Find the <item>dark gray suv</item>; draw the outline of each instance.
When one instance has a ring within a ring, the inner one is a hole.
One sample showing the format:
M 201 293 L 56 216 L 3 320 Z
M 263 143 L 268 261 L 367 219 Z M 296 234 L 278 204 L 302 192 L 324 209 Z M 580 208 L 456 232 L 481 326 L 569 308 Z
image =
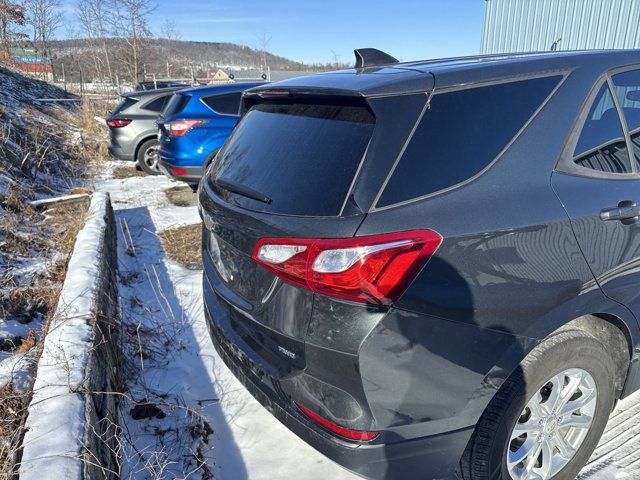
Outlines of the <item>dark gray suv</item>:
M 111 156 L 121 160 L 136 161 L 142 170 L 151 175 L 156 175 L 160 174 L 158 159 L 159 142 L 157 137 L 158 131 L 156 120 L 174 92 L 185 87 L 177 87 L 146 91 L 141 91 L 123 94 L 121 102 L 111 113 L 106 122 L 110 131 L 110 143 L 108 149 Z
M 360 50 L 355 69 L 300 78 L 252 89 L 244 94 L 242 118 L 200 183 L 199 198 L 203 223 L 204 295 L 205 313 L 215 346 L 227 365 L 264 406 L 295 433 L 336 462 L 366 477 L 392 479 L 541 480 L 574 478 L 593 452 L 616 401 L 639 389 L 640 380 L 640 51 L 608 51 L 505 55 L 403 63 L 375 50 Z

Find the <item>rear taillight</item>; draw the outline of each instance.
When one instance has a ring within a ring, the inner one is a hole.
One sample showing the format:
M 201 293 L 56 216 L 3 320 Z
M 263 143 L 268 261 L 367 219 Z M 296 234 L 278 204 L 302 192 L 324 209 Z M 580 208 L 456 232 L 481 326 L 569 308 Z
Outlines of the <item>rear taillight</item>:
M 117 128 L 121 128 L 126 126 L 130 124 L 132 121 L 131 119 L 112 119 L 107 121 L 107 125 L 110 127 Z
M 203 125 L 209 121 L 202 119 L 195 119 L 193 120 L 177 120 L 165 123 L 164 126 L 165 129 L 169 135 L 175 137 L 179 137 L 184 135 L 194 128 Z
M 252 256 L 258 263 L 289 283 L 323 294 L 356 302 L 389 305 L 397 300 L 441 244 L 442 237 L 432 230 L 416 230 L 403 232 L 341 239 L 266 238 L 258 240 Z
M 332 422 L 317 414 L 309 409 L 298 403 L 296 403 L 299 409 L 308 417 L 316 422 L 323 427 L 338 435 L 350 440 L 359 441 L 370 441 L 376 438 L 379 434 L 379 432 L 371 431 L 365 431 L 353 430 L 343 427 Z

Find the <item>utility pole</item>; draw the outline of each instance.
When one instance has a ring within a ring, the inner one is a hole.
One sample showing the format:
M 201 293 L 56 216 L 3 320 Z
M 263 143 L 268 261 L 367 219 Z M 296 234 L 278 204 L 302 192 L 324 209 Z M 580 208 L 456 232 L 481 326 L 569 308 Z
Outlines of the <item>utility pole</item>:
M 169 61 L 167 61 L 166 64 L 166 71 L 167 79 L 171 78 L 170 72 L 170 68 Z
M 65 74 L 65 70 L 64 63 L 61 63 L 62 78 L 63 78 L 64 91 L 67 92 L 66 78 Z

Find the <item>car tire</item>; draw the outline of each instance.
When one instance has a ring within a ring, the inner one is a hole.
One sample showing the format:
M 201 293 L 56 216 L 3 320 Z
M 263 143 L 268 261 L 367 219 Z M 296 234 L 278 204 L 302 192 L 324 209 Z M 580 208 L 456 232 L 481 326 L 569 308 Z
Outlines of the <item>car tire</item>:
M 585 331 L 569 329 L 556 333 L 536 346 L 498 391 L 483 414 L 469 443 L 461 462 L 461 475 L 464 480 L 511 480 L 524 470 L 515 470 L 513 476 L 508 465 L 509 458 L 513 461 L 523 455 L 519 450 L 527 445 L 529 433 L 512 440 L 518 422 L 519 433 L 527 424 L 535 425 L 541 432 L 531 432 L 531 444 L 535 441 L 542 443 L 549 438 L 549 446 L 555 438 L 556 431 L 576 433 L 579 429 L 552 427 L 561 424 L 556 421 L 548 423 L 549 416 L 539 422 L 529 406 L 537 403 L 533 400 L 543 398 L 546 391 L 553 392 L 553 378 L 564 378 L 568 388 L 571 377 L 564 377 L 564 372 L 586 372 L 596 386 L 595 393 L 587 394 L 585 398 L 596 397 L 595 406 L 591 405 L 593 415 L 583 415 L 592 419 L 585 435 L 566 464 L 546 478 L 557 480 L 574 479 L 593 453 L 604 430 L 615 401 L 615 392 L 616 365 L 606 345 Z M 537 458 L 535 465 L 541 465 L 535 473 L 542 473 L 544 458 L 541 450 L 540 455 L 533 453 L 527 458 Z M 581 410 L 564 417 L 574 419 L 576 415 L 583 417 Z M 561 453 L 559 448 L 553 447 L 553 455 L 547 455 L 547 459 Z M 582 399 L 582 392 L 575 392 L 570 398 Z M 521 466 L 510 464 L 513 469 L 527 468 L 524 461 Z M 549 404 L 540 411 L 547 412 Z M 541 478 L 532 474 L 530 478 Z M 551 399 L 551 393 L 545 403 Z
M 159 168 L 158 158 L 157 158 L 159 146 L 159 141 L 156 139 L 150 139 L 146 141 L 139 147 L 136 160 L 141 169 L 146 173 L 150 175 L 159 175 L 162 173 Z

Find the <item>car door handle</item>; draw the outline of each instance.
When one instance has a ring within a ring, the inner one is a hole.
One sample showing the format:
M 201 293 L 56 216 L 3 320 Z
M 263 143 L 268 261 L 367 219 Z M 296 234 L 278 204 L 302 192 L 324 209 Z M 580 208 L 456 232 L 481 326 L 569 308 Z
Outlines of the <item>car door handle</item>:
M 621 221 L 626 224 L 637 222 L 640 218 L 640 208 L 634 201 L 621 201 L 617 207 L 612 207 L 601 210 L 600 215 L 600 219 L 604 221 Z

